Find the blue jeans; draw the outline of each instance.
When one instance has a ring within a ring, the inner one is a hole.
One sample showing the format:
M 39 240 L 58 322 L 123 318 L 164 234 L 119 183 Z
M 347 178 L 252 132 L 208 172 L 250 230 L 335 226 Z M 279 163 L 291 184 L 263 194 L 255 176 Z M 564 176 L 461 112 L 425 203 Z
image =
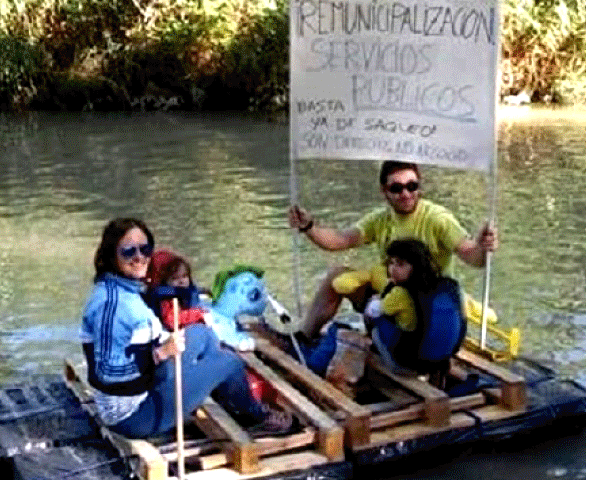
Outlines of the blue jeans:
M 399 345 L 404 345 L 403 340 L 404 331 L 397 326 L 392 319 L 383 316 L 373 320 L 372 338 L 373 344 L 376 348 L 383 362 L 391 372 L 403 375 L 416 373 L 410 366 L 400 363 L 399 359 L 394 356 L 394 352 Z
M 324 377 L 330 362 L 335 353 L 337 345 L 337 334 L 338 328 L 345 328 L 340 324 L 334 321 L 328 328 L 327 332 L 320 338 L 318 342 L 311 345 L 299 344 L 300 348 L 305 360 L 306 366 L 319 376 Z M 294 358 L 298 359 L 293 346 L 290 352 Z
M 262 406 L 252 397 L 246 377 L 244 363 L 233 351 L 220 347 L 216 336 L 209 327 L 202 325 L 191 325 L 185 329 L 186 349 L 182 356 L 182 391 L 183 417 L 187 422 L 195 409 L 201 406 L 206 397 L 212 394 L 217 401 L 229 411 L 248 418 L 255 424 L 266 418 Z M 173 428 L 176 422 L 174 358 L 170 358 L 157 367 L 156 375 L 157 381 L 155 387 L 148 392 L 148 396 L 131 416 L 110 427 L 111 430 L 128 437 L 141 438 L 162 434 Z

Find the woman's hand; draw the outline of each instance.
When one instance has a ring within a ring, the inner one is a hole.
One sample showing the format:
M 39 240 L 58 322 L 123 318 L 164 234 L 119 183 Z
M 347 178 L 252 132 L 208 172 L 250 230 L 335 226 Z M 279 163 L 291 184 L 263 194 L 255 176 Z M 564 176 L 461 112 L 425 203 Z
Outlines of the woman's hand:
M 167 359 L 170 357 L 180 354 L 184 351 L 186 346 L 185 341 L 185 334 L 184 330 L 180 330 L 176 332 L 172 332 L 167 340 L 161 346 L 154 349 L 154 356 L 157 363 L 158 363 Z

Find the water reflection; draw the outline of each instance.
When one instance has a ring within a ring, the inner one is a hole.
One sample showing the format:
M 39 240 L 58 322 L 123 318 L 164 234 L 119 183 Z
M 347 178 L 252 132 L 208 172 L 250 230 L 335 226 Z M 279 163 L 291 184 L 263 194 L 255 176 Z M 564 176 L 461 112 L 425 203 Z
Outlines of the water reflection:
M 287 305 L 294 305 L 292 279 L 292 237 L 286 228 L 285 213 L 290 198 L 289 177 L 288 127 L 235 114 L 169 115 L 159 113 L 147 115 L 34 114 L 22 117 L 0 116 L 0 305 L 0 340 L 4 354 L 0 367 L 2 379 L 33 371 L 59 371 L 63 355 L 80 356 L 75 335 L 92 276 L 92 257 L 105 222 L 117 215 L 138 215 L 152 226 L 158 243 L 180 249 L 192 260 L 197 280 L 209 285 L 218 270 L 236 262 L 262 265 L 271 290 Z M 504 113 L 500 134 L 497 214 L 502 244 L 493 261 L 491 301 L 505 327 L 518 326 L 523 332 L 523 352 L 585 382 L 585 117 L 568 111 L 533 110 L 529 116 L 517 110 Z M 298 197 L 323 222 L 345 227 L 381 201 L 376 180 L 378 165 L 372 162 L 297 161 Z M 426 196 L 447 205 L 470 231 L 476 232 L 488 210 L 488 178 L 476 172 L 452 171 L 429 167 L 424 169 Z M 300 247 L 300 274 L 304 299 L 310 299 L 318 279 L 329 263 L 364 263 L 375 256 L 371 248 L 338 254 L 323 253 L 305 241 Z M 481 295 L 481 272 L 461 267 L 457 273 L 468 291 Z

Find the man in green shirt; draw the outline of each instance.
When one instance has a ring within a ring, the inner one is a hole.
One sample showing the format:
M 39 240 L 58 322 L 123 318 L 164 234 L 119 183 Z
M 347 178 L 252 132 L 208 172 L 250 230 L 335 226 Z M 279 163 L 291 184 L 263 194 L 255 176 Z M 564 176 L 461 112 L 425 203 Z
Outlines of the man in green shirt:
M 382 264 L 386 257 L 386 249 L 393 240 L 405 238 L 419 239 L 427 245 L 443 274 L 451 276 L 454 254 L 466 263 L 475 267 L 485 266 L 486 252 L 497 249 L 497 231 L 484 224 L 476 239 L 472 239 L 467 232 L 447 209 L 423 198 L 420 186 L 421 175 L 417 165 L 398 161 L 385 161 L 380 172 L 380 186 L 386 205 L 376 209 L 364 216 L 351 228 L 340 230 L 317 225 L 310 213 L 295 204 L 289 210 L 289 225 L 305 234 L 311 241 L 321 248 L 330 251 L 340 251 L 372 243 L 378 246 Z M 356 309 L 362 310 L 367 301 L 374 292 L 370 281 L 360 281 L 356 288 L 343 294 L 334 288 L 333 280 L 349 268 L 345 267 L 335 267 L 329 271 L 315 296 L 303 322 L 301 331 L 308 340 L 314 338 L 320 330 L 335 314 L 343 298 L 351 300 Z

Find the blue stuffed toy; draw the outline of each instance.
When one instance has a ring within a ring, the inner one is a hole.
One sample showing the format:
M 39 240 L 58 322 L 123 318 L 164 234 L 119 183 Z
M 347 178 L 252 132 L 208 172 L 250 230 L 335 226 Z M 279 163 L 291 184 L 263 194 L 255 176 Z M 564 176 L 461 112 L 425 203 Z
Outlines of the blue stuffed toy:
M 221 342 L 240 351 L 252 351 L 255 347 L 255 339 L 244 331 L 239 322 L 239 316 L 245 314 L 252 316 L 261 316 L 266 308 L 268 296 L 262 277 L 264 271 L 253 266 L 237 265 L 231 269 L 219 272 L 216 276 L 212 288 L 212 302 L 203 301 L 203 305 L 210 311 L 205 316 L 205 321 L 215 332 Z

